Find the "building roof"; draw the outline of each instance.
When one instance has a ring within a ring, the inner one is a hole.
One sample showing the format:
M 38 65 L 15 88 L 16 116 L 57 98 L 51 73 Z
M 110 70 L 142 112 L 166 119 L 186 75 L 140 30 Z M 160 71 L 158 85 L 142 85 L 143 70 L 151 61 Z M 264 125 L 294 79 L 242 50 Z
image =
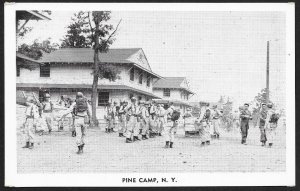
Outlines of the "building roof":
M 28 20 L 26 19 L 35 20 L 52 20 L 48 17 L 47 17 L 44 15 L 33 10 L 29 11 L 28 10 L 26 11 L 16 11 L 16 14 L 17 20 Z
M 181 89 L 186 91 L 190 93 L 190 94 L 194 94 L 195 93 L 185 87 L 182 86 L 182 83 L 187 79 L 184 77 L 163 77 L 165 78 L 160 79 L 155 83 L 153 84 L 153 88 L 157 89 L 166 88 Z
M 50 53 L 45 53 L 40 60 L 40 62 L 56 62 L 75 63 L 93 63 L 94 61 L 94 50 L 91 48 L 63 48 L 54 51 Z M 99 53 L 99 58 L 100 62 L 105 63 L 133 63 L 132 61 L 128 60 L 128 58 L 140 50 L 140 48 L 131 48 L 127 49 L 109 49 L 109 51 L 105 53 Z
M 91 89 L 93 85 L 89 84 L 52 84 L 34 83 L 16 83 L 16 87 L 19 88 L 56 88 L 60 89 L 60 88 L 79 89 Z M 149 92 L 145 91 L 135 88 L 129 86 L 123 85 L 113 84 L 115 85 L 98 85 L 98 89 L 103 90 L 128 90 L 142 94 L 146 95 L 153 98 L 161 98 Z

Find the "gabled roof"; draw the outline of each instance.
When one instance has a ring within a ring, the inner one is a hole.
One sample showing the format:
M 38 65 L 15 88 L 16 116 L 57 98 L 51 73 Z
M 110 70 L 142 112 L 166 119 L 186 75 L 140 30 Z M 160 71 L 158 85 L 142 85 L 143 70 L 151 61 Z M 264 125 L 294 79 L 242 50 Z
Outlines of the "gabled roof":
M 17 20 L 28 20 L 26 19 L 35 20 L 51 20 L 51 19 L 42 14 L 36 11 L 32 10 L 30 11 L 16 11 L 16 14 Z
M 190 93 L 193 94 L 194 94 L 193 92 L 185 87 L 182 86 L 182 83 L 187 79 L 184 77 L 165 77 L 161 79 L 159 79 L 154 85 L 153 83 L 153 88 L 157 89 L 166 88 L 180 89 L 185 90 Z
M 43 54 L 43 56 L 40 60 L 40 62 L 55 62 L 76 63 L 93 63 L 94 50 L 91 48 L 61 48 L 63 49 L 59 49 L 47 54 Z M 133 55 L 141 49 L 139 48 L 131 48 L 129 49 L 109 49 L 109 51 L 105 53 L 99 53 L 99 58 L 100 62 L 105 63 L 133 63 L 132 61 L 128 60 L 129 57 Z
M 156 82 L 153 86 L 155 88 L 180 88 L 180 87 L 182 83 L 185 79 L 185 77 L 164 77 L 164 79 L 161 79 Z

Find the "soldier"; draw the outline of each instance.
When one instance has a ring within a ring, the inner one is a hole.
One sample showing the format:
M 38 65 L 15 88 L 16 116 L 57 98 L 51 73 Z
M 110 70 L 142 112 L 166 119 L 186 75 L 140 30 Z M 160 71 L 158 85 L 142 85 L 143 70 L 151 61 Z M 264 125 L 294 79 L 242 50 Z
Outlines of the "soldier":
M 220 111 L 217 109 L 217 105 L 214 105 L 213 107 L 212 118 L 213 134 L 216 138 L 219 138 L 220 134 L 219 131 L 220 124 L 220 120 L 219 120 L 222 115 Z
M 166 111 L 163 106 L 163 104 L 159 104 L 157 111 L 158 120 L 157 127 L 157 133 L 160 137 L 161 135 L 161 131 L 162 133 L 164 123 L 166 122 L 166 118 L 165 117 Z
M 143 106 L 141 109 L 141 121 L 142 131 L 141 135 L 142 133 L 142 138 L 143 140 L 148 139 L 147 136 L 149 129 L 150 117 L 149 110 L 148 108 L 150 103 L 149 102 L 145 102 L 144 108 Z
M 166 122 L 164 125 L 164 134 L 166 142 L 165 148 L 173 148 L 173 146 L 175 138 L 176 131 L 178 123 L 178 120 L 180 116 L 180 113 L 179 109 L 176 110 L 172 104 L 169 105 L 171 106 L 167 109 L 170 109 L 166 115 Z M 177 116 L 173 115 L 173 113 L 179 113 Z
M 247 145 L 246 141 L 248 133 L 249 125 L 249 120 L 252 120 L 251 112 L 248 110 L 249 106 L 249 104 L 247 103 L 245 103 L 242 111 L 241 112 L 240 116 L 241 120 L 241 129 L 242 139 L 241 144 Z
M 106 133 L 110 133 L 111 132 L 113 127 L 114 119 L 113 107 L 111 103 L 109 102 L 107 107 L 106 108 L 106 114 L 107 128 L 105 130 Z
M 267 138 L 269 143 L 269 147 L 273 147 L 272 146 L 274 142 L 274 138 L 276 134 L 277 125 L 279 118 L 279 114 L 276 114 L 274 108 L 273 110 L 273 105 L 272 103 L 268 103 L 267 105 L 268 109 L 266 121 L 265 125 L 266 135 Z
M 201 138 L 201 144 L 203 147 L 206 143 L 206 145 L 210 145 L 211 136 L 210 134 L 211 118 L 211 113 L 210 109 L 207 109 L 204 114 L 201 120 L 201 128 L 199 132 L 199 134 Z
M 134 115 L 136 118 L 136 122 L 133 128 L 133 141 L 137 141 L 136 140 L 140 141 L 141 139 L 138 138 L 139 134 L 141 134 L 141 127 L 142 115 L 141 117 L 142 111 L 143 106 L 144 108 L 144 103 L 143 101 L 139 101 L 137 104 Z
M 126 113 L 125 108 L 126 108 L 128 104 L 126 101 L 122 101 L 120 106 L 119 113 L 120 124 L 119 133 L 119 137 L 124 137 L 124 134 L 126 130 L 127 121 L 126 117 Z
M 86 134 L 86 126 L 88 125 L 90 117 L 91 117 L 90 110 L 90 105 L 89 105 L 87 100 L 83 95 L 81 92 L 78 92 L 76 96 L 76 99 L 68 109 L 64 115 L 62 116 L 60 120 L 68 114 L 73 112 L 73 113 L 75 117 L 75 124 L 76 138 L 76 142 L 78 149 L 77 154 L 83 153 L 83 148 L 85 144 L 84 138 Z
M 233 114 L 233 129 L 235 132 L 239 131 L 240 123 L 240 119 L 238 110 L 235 110 Z
M 149 109 L 150 118 L 149 119 L 149 136 L 150 138 L 154 138 L 155 134 L 155 133 L 157 130 L 157 117 L 156 113 L 157 111 L 157 107 L 154 101 L 153 100 L 150 104 Z
M 136 110 L 137 110 L 136 99 L 137 98 L 133 97 L 131 99 L 131 103 L 126 106 L 125 110 L 127 113 L 128 122 L 126 132 L 126 143 L 131 143 L 133 141 L 132 138 L 133 134 L 133 130 L 135 127 L 137 123 Z
M 26 110 L 25 112 L 26 118 L 25 122 L 23 126 L 25 133 L 25 135 L 26 145 L 21 148 L 27 148 L 32 149 L 34 146 L 35 135 L 35 131 L 34 127 L 36 122 L 36 120 L 39 116 L 38 115 L 38 107 L 34 104 L 35 102 L 33 98 L 29 97 L 27 97 L 25 105 L 26 106 Z
M 48 129 L 49 133 L 51 133 L 52 129 L 53 116 L 52 111 L 53 113 L 53 104 L 51 100 L 50 99 L 50 94 L 46 93 L 45 95 L 45 99 L 42 103 L 42 108 L 43 116 L 46 122 Z
M 113 127 L 111 132 L 114 132 L 114 129 L 119 130 L 119 124 L 120 126 L 119 121 L 119 111 L 120 107 L 116 101 L 114 101 L 113 112 L 113 117 L 114 115 L 113 120 Z
M 260 138 L 260 140 L 262 144 L 262 146 L 265 146 L 267 140 L 266 135 L 265 124 L 267 116 L 267 107 L 265 103 L 262 103 L 262 107 L 260 112 L 259 115 L 258 124 L 259 122 L 260 135 L 261 133 Z

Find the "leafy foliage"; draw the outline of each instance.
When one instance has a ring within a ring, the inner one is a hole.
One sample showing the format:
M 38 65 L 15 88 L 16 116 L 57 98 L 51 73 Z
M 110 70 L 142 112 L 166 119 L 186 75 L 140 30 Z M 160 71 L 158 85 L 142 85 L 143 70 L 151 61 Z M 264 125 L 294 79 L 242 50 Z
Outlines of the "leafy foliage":
M 43 53 L 44 52 L 49 53 L 57 49 L 59 45 L 54 43 L 51 43 L 51 38 L 48 38 L 48 39 L 41 42 L 40 42 L 37 40 L 36 39 L 32 45 L 23 44 L 18 48 L 18 52 L 36 60 L 40 59 L 42 57 Z

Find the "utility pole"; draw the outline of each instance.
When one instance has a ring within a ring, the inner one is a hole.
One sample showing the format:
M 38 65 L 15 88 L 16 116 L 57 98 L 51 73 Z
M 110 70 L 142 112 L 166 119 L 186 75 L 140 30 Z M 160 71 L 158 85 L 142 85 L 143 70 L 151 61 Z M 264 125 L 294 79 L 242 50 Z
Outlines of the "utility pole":
M 267 41 L 267 59 L 266 74 L 266 100 L 268 104 L 269 101 L 269 41 Z

